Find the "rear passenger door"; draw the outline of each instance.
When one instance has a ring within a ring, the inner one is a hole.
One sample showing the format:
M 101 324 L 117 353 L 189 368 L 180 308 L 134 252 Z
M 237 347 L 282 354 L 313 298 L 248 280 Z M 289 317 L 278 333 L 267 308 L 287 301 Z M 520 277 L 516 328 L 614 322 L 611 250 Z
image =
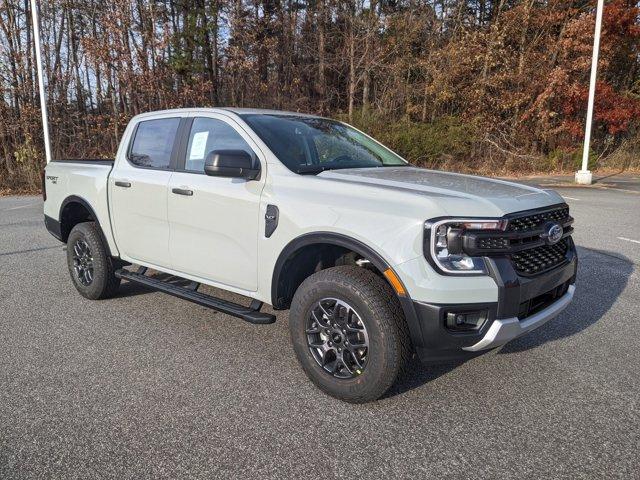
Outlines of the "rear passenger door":
M 257 146 L 242 128 L 232 120 L 221 114 L 201 114 L 189 119 L 185 144 L 177 168 L 169 181 L 168 211 L 170 230 L 170 252 L 174 270 L 243 290 L 253 291 L 257 290 L 257 243 L 258 239 L 260 199 L 265 177 L 265 161 Z M 252 181 L 236 178 L 213 177 L 204 174 L 204 161 L 209 151 L 242 149 L 257 157 L 261 162 L 262 173 L 258 180 Z
M 175 115 L 140 121 L 135 128 L 125 158 L 119 158 L 116 166 L 110 177 L 109 193 L 112 212 L 112 223 L 117 244 L 123 258 L 130 261 L 146 263 L 170 269 L 169 238 L 169 230 L 167 210 L 167 189 L 169 180 L 176 164 L 177 154 L 177 140 L 181 123 L 184 119 Z

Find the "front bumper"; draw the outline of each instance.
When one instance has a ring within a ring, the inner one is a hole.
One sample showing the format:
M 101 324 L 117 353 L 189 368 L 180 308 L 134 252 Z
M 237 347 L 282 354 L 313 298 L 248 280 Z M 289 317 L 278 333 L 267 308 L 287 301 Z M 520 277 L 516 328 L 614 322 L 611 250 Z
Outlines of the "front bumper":
M 509 258 L 489 258 L 488 263 L 490 274 L 498 289 L 498 301 L 481 303 L 475 302 L 465 303 L 464 293 L 458 293 L 461 302 L 428 303 L 404 299 L 402 304 L 409 326 L 412 340 L 417 354 L 424 363 L 437 363 L 466 360 L 493 348 L 498 347 L 542 325 L 559 314 L 571 302 L 575 289 L 575 281 L 578 262 L 575 247 L 571 240 L 566 264 L 545 273 L 531 277 L 518 276 Z M 479 330 L 466 332 L 453 331 L 447 328 L 445 320 L 447 312 L 479 311 L 486 311 L 488 318 Z
M 564 295 L 546 308 L 522 320 L 516 317 L 505 319 L 496 319 L 480 341 L 468 347 L 462 347 L 466 351 L 475 352 L 495 348 L 501 346 L 514 339 L 544 324 L 548 321 L 556 317 L 572 301 L 575 289 L 575 285 L 570 285 Z

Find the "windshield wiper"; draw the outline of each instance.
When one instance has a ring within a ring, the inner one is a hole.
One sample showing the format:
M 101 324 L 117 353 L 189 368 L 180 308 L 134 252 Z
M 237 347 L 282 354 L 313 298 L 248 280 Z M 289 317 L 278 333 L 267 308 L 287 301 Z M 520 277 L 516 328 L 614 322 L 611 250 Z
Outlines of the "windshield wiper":
M 314 175 L 322 172 L 326 170 L 330 169 L 330 167 L 318 165 L 299 165 L 295 171 L 299 174 L 312 174 Z
M 318 174 L 330 170 L 350 169 L 357 168 L 372 168 L 381 167 L 384 165 L 371 166 L 373 165 L 361 165 L 357 164 L 353 165 L 345 164 L 339 165 L 299 165 L 295 172 L 302 175 L 307 174 Z

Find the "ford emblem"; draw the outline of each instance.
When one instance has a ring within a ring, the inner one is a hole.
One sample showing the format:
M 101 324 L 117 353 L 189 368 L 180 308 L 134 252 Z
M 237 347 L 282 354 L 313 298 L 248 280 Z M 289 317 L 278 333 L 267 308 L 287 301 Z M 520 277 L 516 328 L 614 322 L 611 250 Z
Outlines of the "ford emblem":
M 549 245 L 557 244 L 562 238 L 563 234 L 563 228 L 560 224 L 556 223 L 550 223 L 545 226 L 545 230 L 541 237 L 546 240 Z

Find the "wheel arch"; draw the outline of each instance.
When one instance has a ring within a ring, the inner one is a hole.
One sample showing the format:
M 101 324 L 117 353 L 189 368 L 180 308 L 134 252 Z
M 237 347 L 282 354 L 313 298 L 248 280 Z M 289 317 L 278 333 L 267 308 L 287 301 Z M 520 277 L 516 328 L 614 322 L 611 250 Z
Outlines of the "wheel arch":
M 272 279 L 271 289 L 272 303 L 275 308 L 287 308 L 287 300 L 282 289 L 288 273 L 287 265 L 306 248 L 331 246 L 340 248 L 347 252 L 352 252 L 367 260 L 382 274 L 388 270 L 394 271 L 390 264 L 376 251 L 362 242 L 346 235 L 332 232 L 315 232 L 302 235 L 289 242 L 281 252 L 275 264 Z M 408 295 L 402 284 L 406 297 Z M 392 289 L 398 294 L 392 284 Z
M 308 253 L 327 246 L 336 249 L 342 249 L 345 253 L 351 252 L 369 261 L 390 287 L 400 302 L 409 329 L 412 342 L 416 346 L 422 345 L 422 330 L 409 294 L 406 288 L 389 263 L 376 251 L 361 241 L 349 236 L 333 232 L 315 232 L 302 235 L 289 242 L 281 252 L 275 264 L 272 276 L 271 290 L 272 304 L 275 309 L 284 309 L 288 308 L 295 291 L 305 278 L 317 271 L 336 265 L 330 265 L 323 268 L 314 268 L 313 261 L 314 257 L 299 271 L 292 267 L 292 262 L 296 265 L 301 253 Z M 393 285 L 391 278 L 398 282 L 403 294 L 399 294 L 397 286 Z M 340 250 L 332 250 L 334 254 L 339 254 Z
M 77 195 L 70 195 L 64 199 L 60 206 L 59 215 L 61 241 L 66 242 L 71 231 L 77 224 L 89 221 L 95 222 L 97 226 L 102 240 L 108 253 L 112 255 L 110 247 L 98 218 L 93 208 L 87 200 Z

